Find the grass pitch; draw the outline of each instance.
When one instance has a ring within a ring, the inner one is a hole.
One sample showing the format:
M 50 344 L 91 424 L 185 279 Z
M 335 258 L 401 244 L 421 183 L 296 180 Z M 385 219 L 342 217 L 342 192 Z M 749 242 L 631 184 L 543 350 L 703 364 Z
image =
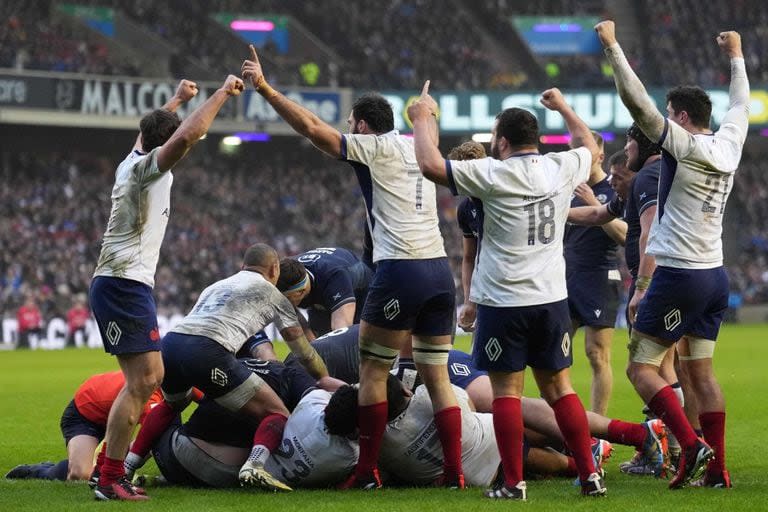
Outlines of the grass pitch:
M 632 449 L 616 446 L 613 457 L 607 463 L 609 496 L 603 499 L 585 499 L 578 496 L 578 489 L 562 478 L 529 482 L 529 499 L 527 503 L 492 502 L 481 497 L 480 489 L 472 489 L 461 492 L 429 489 L 391 489 L 370 493 L 355 491 L 297 491 L 283 496 L 243 490 L 206 490 L 171 488 L 148 488 L 152 500 L 142 504 L 94 502 L 92 493 L 85 484 L 41 481 L 8 481 L 0 478 L 0 511 L 79 510 L 132 507 L 147 511 L 281 511 L 300 510 L 310 512 L 377 511 L 472 511 L 517 508 L 540 511 L 621 510 L 626 512 L 704 510 L 721 511 L 768 510 L 768 487 L 765 482 L 768 457 L 766 429 L 768 406 L 765 365 L 768 360 L 768 325 L 726 326 L 722 331 L 715 358 L 716 370 L 726 396 L 728 410 L 727 425 L 728 464 L 735 487 L 729 490 L 701 489 L 667 490 L 666 481 L 619 474 L 618 463 L 631 457 Z M 115 359 L 98 350 L 69 349 L 61 351 L 34 351 L 0 352 L 0 476 L 17 464 L 63 459 L 66 453 L 58 426 L 61 413 L 79 384 L 90 375 L 117 368 Z M 609 416 L 636 421 L 640 419 L 641 402 L 624 375 L 626 356 L 626 331 L 617 331 L 614 338 L 613 364 L 615 383 Z M 588 400 L 589 367 L 583 354 L 583 337 L 576 336 L 573 381 L 582 400 Z M 526 395 L 536 396 L 535 384 L 528 378 Z M 470 340 L 465 336 L 457 341 L 457 346 L 466 350 Z M 151 475 L 159 473 L 151 462 L 144 471 Z

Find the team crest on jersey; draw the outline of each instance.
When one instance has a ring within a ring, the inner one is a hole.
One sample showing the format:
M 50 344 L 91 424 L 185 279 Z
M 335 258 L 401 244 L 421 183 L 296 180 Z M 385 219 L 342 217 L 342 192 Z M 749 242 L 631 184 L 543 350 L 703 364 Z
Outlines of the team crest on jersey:
M 212 383 L 222 387 L 226 386 L 228 382 L 228 377 L 226 373 L 222 370 L 218 368 L 213 368 L 211 371 L 211 381 Z
M 494 362 L 498 360 L 502 352 L 502 348 L 497 338 L 493 337 L 488 340 L 484 349 L 486 354 L 490 361 Z
M 339 292 L 332 296 L 333 300 L 339 300 L 341 297 L 341 293 Z
M 569 334 L 566 332 L 562 338 L 561 347 L 564 356 L 566 357 L 570 354 L 571 344 L 571 340 Z
M 120 340 L 122 333 L 121 329 L 115 321 L 110 321 L 107 326 L 106 333 L 107 339 L 110 344 L 114 346 L 118 344 Z
M 600 194 L 597 196 L 597 200 L 602 204 L 603 204 L 607 202 L 607 195 L 605 194 Z
M 679 327 L 682 322 L 680 309 L 675 308 L 667 313 L 664 317 L 665 326 L 666 330 L 670 332 Z
M 383 311 L 386 319 L 391 320 L 395 318 L 400 312 L 400 308 L 399 299 L 393 298 L 385 305 Z

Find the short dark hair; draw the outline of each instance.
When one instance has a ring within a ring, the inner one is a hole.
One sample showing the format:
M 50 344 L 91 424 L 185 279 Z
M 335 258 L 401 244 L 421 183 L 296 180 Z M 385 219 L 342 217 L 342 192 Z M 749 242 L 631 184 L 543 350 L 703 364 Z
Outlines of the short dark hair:
M 305 276 L 307 272 L 306 269 L 302 263 L 292 258 L 283 258 L 280 262 L 280 274 L 276 287 L 282 292 L 298 284 Z
M 325 409 L 324 423 L 330 435 L 347 436 L 353 434 L 357 426 L 358 389 L 352 386 L 348 385 L 339 388 L 333 393 L 328 404 Z
M 352 110 L 352 114 L 355 121 L 364 120 L 372 131 L 379 134 L 388 132 L 394 130 L 394 116 L 391 104 L 380 94 L 371 92 L 365 94 L 357 99 L 353 105 Z
M 250 246 L 246 251 L 243 258 L 243 266 L 249 266 L 266 267 L 270 266 L 277 257 L 276 251 L 269 245 L 262 243 L 257 243 Z
M 708 128 L 710 124 L 712 105 L 711 99 L 703 89 L 697 86 L 677 86 L 668 91 L 666 97 L 667 101 L 677 113 L 686 111 L 691 122 L 695 127 Z
M 625 167 L 627 163 L 627 157 L 625 151 L 622 149 L 612 154 L 609 159 L 609 167 Z
M 140 130 L 142 138 L 142 151 L 148 152 L 157 147 L 161 146 L 167 142 L 182 122 L 177 114 L 164 109 L 157 109 L 145 115 L 140 122 Z
M 467 141 L 458 146 L 452 148 L 448 154 L 448 159 L 460 161 L 465 160 L 481 159 L 487 156 L 484 146 L 480 143 L 475 141 Z
M 517 108 L 507 108 L 496 116 L 498 123 L 496 127 L 496 133 L 497 137 L 504 137 L 512 147 L 535 146 L 538 144 L 539 132 L 537 117 L 525 109 Z

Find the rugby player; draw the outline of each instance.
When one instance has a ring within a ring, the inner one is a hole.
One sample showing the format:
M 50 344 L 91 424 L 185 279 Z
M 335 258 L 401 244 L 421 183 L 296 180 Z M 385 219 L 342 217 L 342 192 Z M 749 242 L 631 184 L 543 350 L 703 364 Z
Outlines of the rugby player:
M 716 41 L 730 61 L 731 75 L 728 110 L 715 133 L 710 128 L 712 102 L 704 90 L 694 86 L 676 87 L 667 92 L 667 119 L 660 113 L 631 67 L 616 39 L 614 22 L 604 21 L 595 27 L 613 71 L 619 95 L 643 134 L 662 147 L 658 208 L 651 230 L 647 252 L 656 257 L 657 266 L 643 301 L 639 305 L 632 332 L 628 374 L 637 391 L 656 415 L 665 421 L 683 448 L 678 470 L 669 487 L 676 490 L 698 479 L 700 485 L 728 488 L 732 485 L 725 464 L 725 402 L 712 367 L 715 342 L 724 313 L 728 306 L 728 279 L 723 266 L 722 243 L 722 217 L 747 136 L 750 96 L 740 35 L 732 30 L 716 35 Z M 705 440 L 699 439 L 672 390 L 659 374 L 659 365 L 668 348 L 676 343 L 681 365 L 689 375 Z
M 175 94 L 163 108 L 147 114 L 140 122 L 140 133 L 131 152 L 116 170 L 111 211 L 90 291 L 90 302 L 106 351 L 115 356 L 125 377 L 125 384 L 111 409 L 105 434 L 106 456 L 99 470 L 99 483 L 95 490 L 96 499 L 147 500 L 146 495 L 134 488 L 124 474 L 124 459 L 141 409 L 163 378 L 155 303 L 152 292 L 159 254 L 170 213 L 170 191 L 173 179 L 171 169 L 207 131 L 219 111 L 230 97 L 239 95 L 243 88 L 243 81 L 231 74 L 221 87 L 204 103 L 181 122 L 174 111 L 197 95 L 198 89 L 194 82 L 182 80 Z
M 476 197 L 482 201 L 484 210 L 483 245 L 472 281 L 471 298 L 478 304 L 477 323 L 472 359 L 480 369 L 488 371 L 494 391 L 493 414 L 497 440 L 504 468 L 505 484 L 488 490 L 485 496 L 495 499 L 526 499 L 526 486 L 522 470 L 522 445 L 523 427 L 521 404 L 525 367 L 531 365 L 543 396 L 552 407 L 578 467 L 582 493 L 591 496 L 605 495 L 606 490 L 602 477 L 596 471 L 590 448 L 590 439 L 584 407 L 571 386 L 568 368 L 572 363 L 572 357 L 562 241 L 570 197 L 576 187 L 587 180 L 591 166 L 598 157 L 598 148 L 588 128 L 567 104 L 559 90 L 551 89 L 543 93 L 541 101 L 546 108 L 560 113 L 574 139 L 583 142 L 584 147 L 566 152 L 541 155 L 538 151 L 538 122 L 526 109 L 508 108 L 497 116 L 492 132 L 491 148 L 492 158 L 466 161 L 443 160 L 437 145 L 437 105 L 429 95 L 427 82 L 418 101 L 407 110 L 414 125 L 415 152 L 419 167 L 426 178 L 451 189 L 453 193 Z
M 368 94 L 356 100 L 348 120 L 351 133 L 344 135 L 321 120 L 313 113 L 274 90 L 265 79 L 255 49 L 251 45 L 251 59 L 243 62 L 242 74 L 290 126 L 326 154 L 349 161 L 356 171 L 367 207 L 368 221 L 373 240 L 373 259 L 376 269 L 361 317 L 360 340 L 361 362 L 359 399 L 360 457 L 354 473 L 342 487 L 377 488 L 381 486 L 376 467 L 387 415 L 386 386 L 387 375 L 401 348 L 412 344 L 414 361 L 421 377 L 428 387 L 445 456 L 445 465 L 441 483 L 449 487 L 463 487 L 463 475 L 461 467 L 461 412 L 451 387 L 446 367 L 455 313 L 455 287 L 439 230 L 435 186 L 421 176 L 414 156 L 413 141 L 394 130 L 394 117 L 391 106 L 382 95 Z

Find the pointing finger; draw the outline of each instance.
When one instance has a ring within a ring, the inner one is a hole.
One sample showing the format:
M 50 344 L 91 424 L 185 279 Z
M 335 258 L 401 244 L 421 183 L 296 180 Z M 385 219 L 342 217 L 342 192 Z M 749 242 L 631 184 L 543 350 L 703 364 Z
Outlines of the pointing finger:
M 421 92 L 421 96 L 424 97 L 428 95 L 429 93 L 430 80 L 426 80 L 424 84 Z
M 254 45 L 250 44 L 252 45 L 249 45 L 251 56 L 251 60 L 255 62 L 258 62 L 258 58 Z

